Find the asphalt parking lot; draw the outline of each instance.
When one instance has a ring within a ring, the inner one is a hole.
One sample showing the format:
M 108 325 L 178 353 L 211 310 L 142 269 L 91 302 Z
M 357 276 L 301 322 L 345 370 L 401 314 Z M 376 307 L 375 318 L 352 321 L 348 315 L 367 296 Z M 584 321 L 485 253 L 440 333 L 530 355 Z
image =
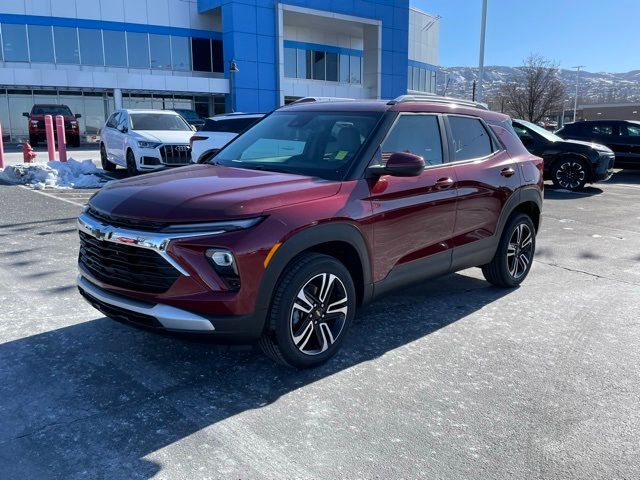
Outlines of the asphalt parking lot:
M 77 242 L 75 219 L 88 195 L 60 199 L 21 187 L 0 185 L 0 479 L 165 479 L 401 478 L 470 479 L 636 479 L 640 470 L 640 318 L 640 170 L 618 172 L 610 182 L 591 187 L 577 195 L 547 188 L 536 259 L 530 276 L 518 290 L 501 290 L 487 284 L 475 268 L 390 295 L 363 311 L 336 359 L 313 371 L 297 371 L 277 366 L 252 349 L 232 348 L 145 332 L 109 320 L 83 302 L 75 289 Z

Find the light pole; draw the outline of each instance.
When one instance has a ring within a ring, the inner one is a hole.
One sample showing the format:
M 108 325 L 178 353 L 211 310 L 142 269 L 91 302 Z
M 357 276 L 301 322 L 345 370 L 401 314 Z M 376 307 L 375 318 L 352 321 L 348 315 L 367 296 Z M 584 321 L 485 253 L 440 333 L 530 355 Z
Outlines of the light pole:
M 487 0 L 483 0 L 482 13 L 481 30 L 480 43 L 479 66 L 477 96 L 478 102 L 482 102 L 483 96 L 483 84 L 484 62 L 485 39 L 486 29 L 487 4 Z
M 574 124 L 576 122 L 577 110 L 578 95 L 579 89 L 579 75 L 580 69 L 586 67 L 583 65 L 578 66 L 571 67 L 577 70 L 576 71 L 576 85 L 575 92 L 574 107 L 573 120 Z
M 232 113 L 235 111 L 234 106 L 234 78 L 235 74 L 239 72 L 240 70 L 235 60 L 233 58 L 229 63 L 229 79 L 230 101 L 230 110 Z

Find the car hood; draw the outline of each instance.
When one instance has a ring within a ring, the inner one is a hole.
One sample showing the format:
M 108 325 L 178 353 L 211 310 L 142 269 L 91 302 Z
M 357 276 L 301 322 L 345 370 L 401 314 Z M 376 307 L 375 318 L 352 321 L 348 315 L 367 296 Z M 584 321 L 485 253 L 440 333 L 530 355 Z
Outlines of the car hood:
M 202 222 L 255 216 L 278 207 L 325 198 L 336 194 L 340 188 L 340 183 L 305 176 L 208 165 L 196 165 L 127 179 L 115 182 L 106 186 L 91 199 L 90 206 L 108 215 L 160 223 L 183 223 Z
M 194 132 L 190 130 L 186 131 L 155 131 L 136 130 L 131 132 L 136 136 L 136 139 L 156 142 L 170 144 L 174 143 L 179 144 L 188 144 L 190 139 Z

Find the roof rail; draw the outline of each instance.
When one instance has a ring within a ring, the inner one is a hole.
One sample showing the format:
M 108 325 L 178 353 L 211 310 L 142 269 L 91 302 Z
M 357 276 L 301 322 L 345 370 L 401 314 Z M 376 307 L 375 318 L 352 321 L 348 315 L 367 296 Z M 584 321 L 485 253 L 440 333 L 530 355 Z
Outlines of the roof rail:
M 300 98 L 290 103 L 292 104 L 305 103 L 316 102 L 325 102 L 348 101 L 353 101 L 356 99 L 352 98 L 330 97 L 308 96 L 310 97 L 306 97 Z
M 455 104 L 473 107 L 488 110 L 488 105 L 484 103 L 451 97 L 440 96 L 433 94 L 420 94 L 418 95 L 402 95 L 388 102 L 388 105 L 393 105 L 398 103 L 411 102 L 427 102 L 438 103 Z

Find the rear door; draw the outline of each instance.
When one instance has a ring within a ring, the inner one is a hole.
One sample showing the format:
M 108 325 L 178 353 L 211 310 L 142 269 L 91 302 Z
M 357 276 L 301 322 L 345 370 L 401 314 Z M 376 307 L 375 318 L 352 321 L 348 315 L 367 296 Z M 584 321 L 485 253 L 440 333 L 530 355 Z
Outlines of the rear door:
M 446 119 L 451 157 L 458 183 L 458 195 L 456 219 L 452 242 L 455 249 L 453 256 L 454 267 L 460 268 L 460 263 L 466 264 L 465 257 L 473 254 L 473 250 L 483 250 L 487 245 L 490 250 L 489 241 L 481 242 L 496 233 L 500 215 L 506 203 L 521 183 L 520 172 L 515 162 L 490 131 L 488 126 L 480 118 L 460 115 L 448 115 Z M 471 257 L 470 264 L 475 264 Z
M 125 150 L 129 126 L 128 112 L 123 111 L 119 114 L 116 127 L 113 131 L 113 148 L 114 161 L 120 165 L 126 166 L 126 159 Z
M 114 149 L 116 141 L 115 134 L 117 133 L 116 128 L 118 123 L 120 112 L 114 112 L 109 118 L 106 123 L 101 133 L 101 138 L 105 146 L 109 160 L 114 162 L 116 161 Z
M 619 154 L 621 158 L 624 157 L 628 159 L 640 160 L 640 123 L 627 123 L 619 125 L 618 137 L 620 142 L 619 149 Z
M 416 177 L 381 176 L 371 187 L 371 198 L 374 217 L 374 242 L 375 246 L 374 271 L 378 279 L 384 278 L 389 271 L 396 267 L 409 267 L 423 263 L 415 261 L 432 259 L 432 263 L 425 267 L 424 273 L 443 273 L 449 269 L 451 257 L 450 242 L 455 221 L 456 181 L 454 168 L 445 162 L 446 149 L 443 120 L 440 116 L 433 114 L 401 113 L 381 146 L 383 164 L 394 152 L 409 152 L 423 157 L 427 166 L 421 175 Z

